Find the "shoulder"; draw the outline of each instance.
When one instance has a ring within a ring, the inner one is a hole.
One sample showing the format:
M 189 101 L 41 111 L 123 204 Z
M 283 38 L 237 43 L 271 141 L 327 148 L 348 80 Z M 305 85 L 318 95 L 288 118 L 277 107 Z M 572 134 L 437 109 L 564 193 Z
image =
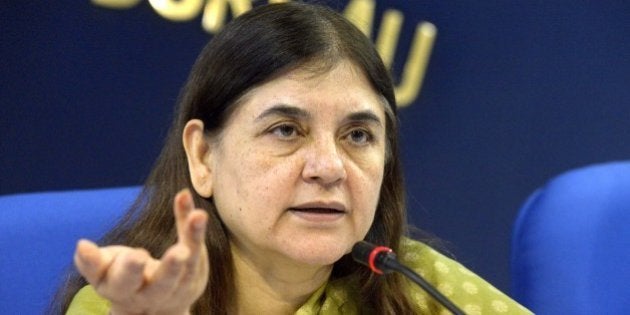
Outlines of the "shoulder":
M 92 286 L 88 285 L 77 292 L 72 301 L 70 305 L 66 314 L 67 315 L 91 314 L 92 315 L 105 315 L 109 314 L 110 304 L 107 300 L 98 295 Z
M 427 245 L 418 241 L 404 238 L 399 253 L 399 258 L 401 262 L 409 267 L 419 274 L 468 314 L 532 314 L 528 310 L 519 304 L 458 262 L 443 255 Z M 410 297 L 420 310 L 441 309 L 420 287 L 410 283 Z

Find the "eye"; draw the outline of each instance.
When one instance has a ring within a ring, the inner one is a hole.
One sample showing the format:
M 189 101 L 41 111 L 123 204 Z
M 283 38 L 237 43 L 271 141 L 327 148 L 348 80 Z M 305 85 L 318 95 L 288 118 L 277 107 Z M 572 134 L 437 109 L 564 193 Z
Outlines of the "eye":
M 347 136 L 348 140 L 357 145 L 365 145 L 371 142 L 372 142 L 373 138 L 372 134 L 369 132 L 363 129 L 353 129 L 355 130 L 351 130 Z
M 295 125 L 284 123 L 285 124 L 278 125 L 270 129 L 270 133 L 280 138 L 286 139 L 290 139 L 294 138 L 299 135 L 297 127 Z

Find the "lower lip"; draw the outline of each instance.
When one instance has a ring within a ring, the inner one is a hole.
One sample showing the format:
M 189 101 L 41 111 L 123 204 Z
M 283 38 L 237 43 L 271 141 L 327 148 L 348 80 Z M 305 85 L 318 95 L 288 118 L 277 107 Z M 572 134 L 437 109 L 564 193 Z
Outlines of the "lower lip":
M 334 213 L 320 213 L 314 212 L 300 211 L 290 210 L 291 214 L 292 213 L 303 220 L 315 223 L 322 223 L 333 222 L 339 220 L 346 214 L 342 212 Z

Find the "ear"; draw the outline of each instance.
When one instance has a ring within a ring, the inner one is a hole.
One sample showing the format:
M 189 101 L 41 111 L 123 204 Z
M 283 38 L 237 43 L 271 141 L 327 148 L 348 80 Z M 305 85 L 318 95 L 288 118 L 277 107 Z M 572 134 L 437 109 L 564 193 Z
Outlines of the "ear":
M 208 198 L 212 196 L 212 157 L 211 146 L 204 133 L 204 123 L 198 119 L 189 120 L 183 130 L 183 145 L 186 153 L 191 180 L 193 187 L 198 194 L 204 198 Z

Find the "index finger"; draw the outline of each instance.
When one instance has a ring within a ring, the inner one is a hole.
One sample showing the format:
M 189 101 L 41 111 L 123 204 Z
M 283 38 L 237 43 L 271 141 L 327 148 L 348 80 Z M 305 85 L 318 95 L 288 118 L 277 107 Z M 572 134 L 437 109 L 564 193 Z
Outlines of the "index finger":
M 177 194 L 174 201 L 174 213 L 176 221 L 176 226 L 178 237 L 178 241 L 186 245 L 194 255 L 198 251 L 200 246 L 204 244 L 205 234 L 208 217 L 207 213 L 203 210 L 194 208 L 194 204 L 191 193 L 187 188 Z

